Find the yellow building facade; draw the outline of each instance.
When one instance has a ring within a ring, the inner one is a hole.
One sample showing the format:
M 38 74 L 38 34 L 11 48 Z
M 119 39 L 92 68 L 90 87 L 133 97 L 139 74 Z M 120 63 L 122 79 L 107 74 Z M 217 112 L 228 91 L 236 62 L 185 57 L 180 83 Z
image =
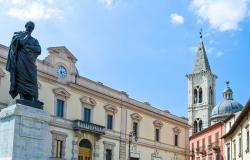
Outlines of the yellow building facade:
M 43 60 L 37 60 L 39 96 L 39 99 L 44 102 L 44 109 L 50 113 L 49 132 L 49 145 L 47 151 L 50 159 L 63 160 L 128 160 L 130 156 L 132 160 L 187 160 L 189 155 L 188 148 L 188 124 L 187 119 L 176 116 L 170 113 L 153 107 L 148 103 L 139 102 L 129 97 L 127 93 L 113 89 L 100 83 L 91 80 L 79 75 L 75 64 L 78 60 L 74 56 L 65 46 L 60 47 L 52 47 L 47 49 L 49 55 Z M 8 47 L 0 44 L 0 110 L 8 106 L 12 98 L 8 94 L 9 88 L 9 74 L 5 69 Z
M 243 110 L 239 112 L 235 113 L 231 115 L 224 121 L 225 133 L 222 137 L 224 139 L 225 157 L 226 160 L 246 160 L 250 159 L 250 132 L 249 128 L 250 122 L 250 99 L 249 99 Z

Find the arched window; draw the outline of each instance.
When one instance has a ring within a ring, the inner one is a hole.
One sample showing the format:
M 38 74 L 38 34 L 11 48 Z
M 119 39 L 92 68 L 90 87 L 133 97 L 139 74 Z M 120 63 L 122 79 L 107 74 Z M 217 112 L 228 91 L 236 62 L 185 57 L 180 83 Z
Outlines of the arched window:
M 198 96 L 197 89 L 194 89 L 194 104 L 196 104 L 198 100 Z
M 199 103 L 202 103 L 203 99 L 202 90 L 202 88 L 199 88 Z
M 80 141 L 79 146 L 82 147 L 90 149 L 92 148 L 91 142 L 89 140 L 85 139 L 84 139 Z
M 202 126 L 203 128 L 202 124 L 202 120 L 199 120 L 199 131 L 202 131 Z
M 209 104 L 213 105 L 213 91 L 211 86 L 209 89 Z
M 193 133 L 197 133 L 197 121 L 195 119 L 193 126 Z
M 78 159 L 81 160 L 90 160 L 92 153 L 92 145 L 90 141 L 86 139 L 82 139 L 79 144 L 79 148 L 78 151 L 79 149 L 78 155 Z

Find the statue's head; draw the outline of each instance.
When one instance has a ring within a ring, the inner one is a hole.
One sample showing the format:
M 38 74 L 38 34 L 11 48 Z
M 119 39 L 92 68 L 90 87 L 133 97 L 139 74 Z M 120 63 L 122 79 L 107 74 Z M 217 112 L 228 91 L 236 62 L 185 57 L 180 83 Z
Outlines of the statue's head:
M 28 21 L 25 25 L 26 31 L 31 34 L 35 27 L 35 26 L 34 22 L 30 21 Z

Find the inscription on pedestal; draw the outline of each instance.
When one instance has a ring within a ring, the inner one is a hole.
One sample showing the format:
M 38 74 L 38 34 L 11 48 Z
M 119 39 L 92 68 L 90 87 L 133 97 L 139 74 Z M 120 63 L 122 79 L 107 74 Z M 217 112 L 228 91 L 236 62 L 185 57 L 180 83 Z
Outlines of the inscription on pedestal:
M 48 143 L 48 135 L 49 137 L 48 128 L 48 123 L 50 118 L 47 112 L 39 109 L 33 108 L 26 106 L 16 104 L 3 109 L 0 113 L 0 160 L 45 160 L 49 157 L 47 149 L 49 144 Z
M 33 119 L 28 117 L 21 117 L 20 132 L 20 136 L 32 138 L 39 139 L 43 139 L 43 128 L 44 130 L 43 126 L 43 122 L 36 120 Z

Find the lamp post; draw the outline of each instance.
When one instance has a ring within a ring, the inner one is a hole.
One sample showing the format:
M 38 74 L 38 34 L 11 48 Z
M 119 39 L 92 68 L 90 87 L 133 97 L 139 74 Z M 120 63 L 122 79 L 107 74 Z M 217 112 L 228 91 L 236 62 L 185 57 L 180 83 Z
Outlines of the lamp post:
M 131 150 L 130 152 L 131 145 L 133 138 L 133 136 L 136 143 L 138 140 L 138 138 L 136 134 L 135 135 L 135 131 L 131 131 L 129 134 L 129 160 L 130 160 L 131 156 Z

